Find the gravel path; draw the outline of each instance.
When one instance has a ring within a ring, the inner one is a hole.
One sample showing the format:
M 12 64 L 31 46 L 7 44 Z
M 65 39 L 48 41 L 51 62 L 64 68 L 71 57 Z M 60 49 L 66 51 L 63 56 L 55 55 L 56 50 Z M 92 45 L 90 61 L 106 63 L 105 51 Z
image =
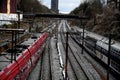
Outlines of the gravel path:
M 59 56 L 57 49 L 57 45 L 55 44 L 57 44 L 57 40 L 53 38 L 51 38 L 50 49 L 50 53 L 51 57 L 50 55 L 51 65 L 51 70 L 52 76 L 52 80 L 63 80 L 62 71 L 62 69 L 60 65 Z

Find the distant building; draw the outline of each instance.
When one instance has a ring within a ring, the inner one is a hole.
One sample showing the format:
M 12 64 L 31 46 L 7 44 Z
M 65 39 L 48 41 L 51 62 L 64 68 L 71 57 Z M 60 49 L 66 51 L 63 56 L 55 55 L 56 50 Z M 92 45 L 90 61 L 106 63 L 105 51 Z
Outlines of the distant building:
M 0 0 L 0 13 L 7 13 L 7 1 L 9 0 Z M 17 0 L 10 0 L 10 13 L 16 13 L 17 9 Z
M 59 1 L 57 0 L 51 0 L 51 10 L 52 10 L 58 13 L 59 12 L 58 7 L 58 5 Z

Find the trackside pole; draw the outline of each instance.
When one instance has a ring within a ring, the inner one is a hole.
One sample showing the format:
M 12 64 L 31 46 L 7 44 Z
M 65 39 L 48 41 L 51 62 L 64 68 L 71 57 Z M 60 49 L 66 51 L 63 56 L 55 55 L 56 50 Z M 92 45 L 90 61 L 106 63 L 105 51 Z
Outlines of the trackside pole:
M 110 65 L 110 61 L 111 51 L 111 32 L 109 35 L 109 41 L 108 54 L 108 63 L 107 76 L 107 80 L 109 80 L 109 76 L 110 68 L 109 69 Z
M 18 17 L 18 22 L 17 20 L 18 25 L 18 29 L 20 29 L 20 10 L 17 11 Z M 17 33 L 18 35 L 18 43 L 19 41 L 20 35 Z
M 84 54 L 84 38 L 85 32 L 85 28 L 82 24 L 83 28 L 83 32 L 82 37 L 82 49 L 81 53 Z
M 67 75 L 68 67 L 68 32 L 66 32 L 66 58 L 65 71 L 65 80 L 67 80 L 68 74 Z
M 12 30 L 12 49 L 11 58 L 11 62 L 12 64 L 14 53 L 13 52 L 14 40 L 14 32 Z

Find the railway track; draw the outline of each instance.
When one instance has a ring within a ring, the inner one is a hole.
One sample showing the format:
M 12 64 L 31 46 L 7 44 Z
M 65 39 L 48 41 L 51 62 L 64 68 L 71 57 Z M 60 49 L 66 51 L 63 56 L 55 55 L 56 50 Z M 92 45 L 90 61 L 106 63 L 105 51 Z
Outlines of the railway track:
M 59 56 L 57 48 L 57 42 L 56 38 L 52 35 L 51 34 L 47 40 L 47 43 L 43 53 L 42 54 L 37 64 L 36 63 L 36 68 L 35 66 L 36 70 L 35 68 L 30 75 L 27 80 L 63 80 L 62 69 L 60 65 Z M 45 29 L 45 30 L 50 31 L 50 34 L 52 30 L 51 29 L 55 29 L 55 25 L 50 29 L 49 27 L 49 29 Z M 35 77 L 37 77 L 36 79 L 33 75 L 38 75 Z
M 52 80 L 52 79 L 51 75 L 52 77 L 51 69 L 51 65 L 50 52 L 49 53 L 50 49 L 50 45 L 49 47 L 50 41 L 48 40 L 46 47 L 43 54 L 42 55 L 41 61 L 42 59 L 41 63 L 40 76 L 39 74 L 40 78 L 39 80 Z
M 69 42 L 68 51 L 69 54 L 68 57 L 69 55 L 68 60 L 69 62 L 73 72 L 74 72 L 74 77 L 75 75 L 76 80 L 84 80 L 82 79 L 87 80 L 101 80 L 100 76 L 98 74 L 95 70 L 91 65 L 92 64 L 88 63 L 80 52 L 82 51 L 80 51 L 81 49 L 76 47 L 79 47 L 75 45 L 77 44 L 72 40 L 72 39 L 69 35 L 69 39 L 68 44 Z M 65 36 L 61 35 L 62 39 L 61 41 L 64 41 L 62 42 L 64 45 L 65 41 Z M 62 29 L 65 29 L 63 28 L 60 30 L 64 33 Z M 64 47 L 65 49 L 65 46 Z M 69 75 L 68 76 L 69 78 Z
M 57 30 L 55 30 L 56 26 L 54 23 L 53 27 L 51 26 L 49 27 L 52 27 L 45 30 L 48 30 L 50 34 L 51 33 L 48 39 L 48 36 L 47 39 L 45 41 L 46 47 L 45 44 L 44 52 L 41 53 L 41 55 L 37 63 L 34 67 L 34 68 L 30 74 L 29 75 L 27 79 L 28 80 L 64 80 L 66 75 L 65 74 L 65 69 L 66 61 L 65 63 L 66 56 L 65 52 L 66 44 L 66 34 L 65 34 L 67 31 L 70 32 L 67 23 L 64 21 L 62 21 L 59 26 L 58 31 L 58 39 L 56 38 L 57 36 L 55 35 Z M 69 33 L 68 40 L 68 58 L 67 75 L 67 79 L 70 80 L 103 80 L 103 78 L 99 75 L 100 73 L 94 68 L 96 68 L 92 63 L 92 61 L 89 61 L 89 57 L 85 57 L 88 55 L 82 54 L 81 53 L 81 48 L 74 40 Z M 34 56 L 36 57 L 37 54 L 42 51 L 38 50 Z M 30 59 L 31 62 L 31 59 L 34 59 L 34 57 Z M 105 80 L 105 76 L 104 79 Z M 32 62 L 31 63 L 32 65 Z
M 63 69 L 63 74 L 65 79 L 65 47 L 64 49 L 63 44 L 60 38 L 60 34 L 58 34 L 58 47 L 60 59 L 61 65 Z M 68 72 L 67 72 L 68 74 L 68 78 L 71 80 L 77 80 L 74 73 L 69 61 L 68 62 Z
M 42 55 L 41 61 L 42 59 L 41 64 L 40 71 L 39 75 L 40 73 L 39 78 L 40 76 L 39 80 L 63 80 L 63 76 L 61 70 L 62 72 L 61 66 L 60 68 L 59 57 L 56 47 L 55 49 L 56 45 L 56 42 L 54 38 L 51 38 L 48 42 L 45 49 L 44 53 Z
M 94 53 L 95 55 L 95 52 L 90 50 L 90 49 L 85 46 L 84 47 L 84 51 L 85 49 L 84 54 L 86 56 L 84 56 L 89 63 L 93 66 L 98 73 L 102 79 L 102 80 L 106 80 L 107 78 L 107 67 L 98 59 L 93 55 L 90 55 Z M 74 41 L 80 46 L 82 46 L 82 37 L 75 36 L 71 36 Z M 116 79 L 110 72 L 109 76 L 110 80 L 116 80 Z M 78 33 L 79 33 L 79 32 L 78 31 Z M 81 41 L 81 42 L 80 43 L 80 41 Z
M 69 58 L 68 56 L 69 66 L 71 66 L 72 71 L 74 75 L 74 79 L 75 78 L 74 80 L 79 80 L 79 79 L 84 80 L 82 79 L 87 80 L 88 79 L 86 75 L 84 75 L 84 73 L 82 69 L 81 68 L 81 67 L 78 63 L 75 57 L 73 57 L 73 51 L 71 49 L 69 45 L 68 51 L 69 55 L 68 54 Z M 65 36 L 63 35 L 61 35 L 61 40 L 63 44 L 64 49 L 67 47 L 64 45 L 65 41 Z M 61 32 L 62 31 L 61 33 L 64 33 L 63 30 L 63 28 L 61 28 Z M 69 78 L 69 73 L 68 75 L 68 80 Z
M 44 50 L 36 64 L 36 65 L 32 71 L 31 72 L 27 79 L 28 80 L 52 80 L 51 77 L 51 67 L 50 60 L 49 47 L 49 39 L 47 39 L 46 45 Z
M 63 70 L 64 77 L 64 79 L 66 75 L 65 74 L 65 67 L 66 61 L 65 63 L 66 55 L 65 50 L 66 44 L 65 46 L 66 42 L 64 38 L 66 38 L 64 36 L 65 34 L 60 30 L 62 30 L 61 26 L 64 25 L 62 23 L 59 25 L 58 32 L 59 33 L 61 34 L 58 34 L 58 41 L 59 45 L 58 46 L 60 50 L 59 53 L 61 54 L 62 62 L 63 69 L 64 71 Z M 70 61 L 68 59 L 68 64 L 67 77 L 68 80 L 77 80 L 76 75 L 74 71 L 72 66 L 71 65 Z M 63 39 L 62 40 L 62 38 L 63 38 Z

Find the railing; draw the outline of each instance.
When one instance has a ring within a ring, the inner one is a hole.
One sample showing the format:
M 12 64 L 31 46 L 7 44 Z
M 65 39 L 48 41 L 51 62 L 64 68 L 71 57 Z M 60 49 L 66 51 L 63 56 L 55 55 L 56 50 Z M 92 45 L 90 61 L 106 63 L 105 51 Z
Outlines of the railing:
M 19 80 L 17 79 L 24 80 L 25 80 L 29 73 L 35 65 L 35 64 L 43 50 L 43 49 L 45 46 L 45 41 L 47 37 L 47 33 L 43 33 L 40 38 L 36 40 L 32 45 L 27 48 L 29 49 L 27 49 L 17 57 L 17 59 L 10 64 L 4 69 L 0 72 L 0 80 L 11 80 L 15 79 Z M 40 49 L 39 51 L 37 50 Z

